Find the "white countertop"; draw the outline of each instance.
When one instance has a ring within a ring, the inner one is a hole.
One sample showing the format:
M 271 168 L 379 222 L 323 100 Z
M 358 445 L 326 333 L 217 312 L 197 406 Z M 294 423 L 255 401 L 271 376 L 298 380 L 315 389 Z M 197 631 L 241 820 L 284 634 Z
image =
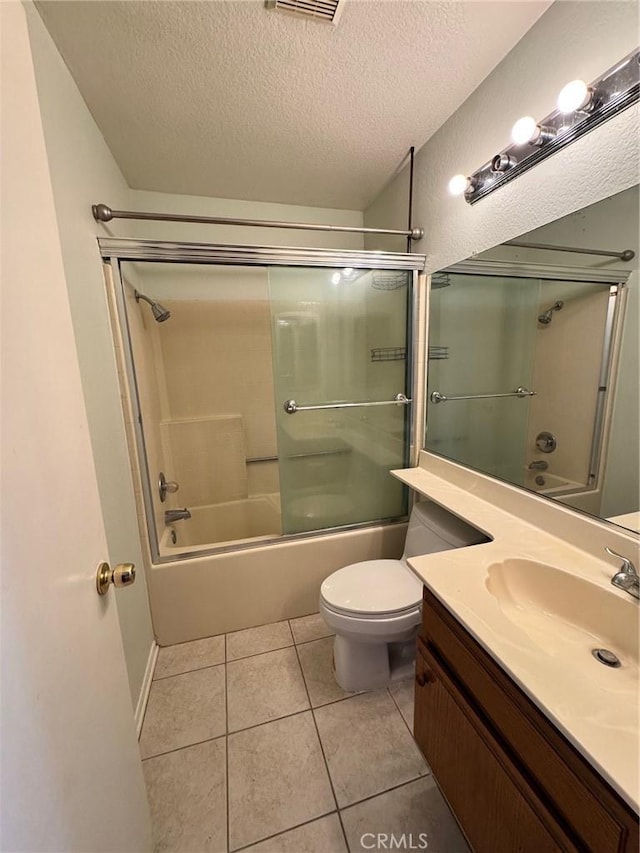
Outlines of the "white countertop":
M 543 633 L 528 630 L 525 612 L 521 623 L 508 617 L 487 585 L 489 566 L 515 558 L 546 564 L 595 584 L 608 595 L 621 597 L 626 614 L 637 629 L 640 607 L 630 595 L 611 586 L 610 581 L 616 567 L 615 563 L 599 559 L 513 514 L 422 468 L 392 471 L 392 474 L 418 492 L 440 504 L 493 538 L 490 543 L 410 558 L 409 564 L 415 573 L 623 798 L 637 812 L 640 808 L 640 746 L 637 685 L 638 667 L 627 663 L 617 670 L 601 665 L 580 645 L 569 643 L 559 653 L 557 645 L 545 643 Z M 606 645 L 606 640 L 593 633 L 593 646 Z M 552 613 L 542 613 L 544 619 L 554 618 Z M 630 647 L 637 641 L 637 636 L 629 639 Z

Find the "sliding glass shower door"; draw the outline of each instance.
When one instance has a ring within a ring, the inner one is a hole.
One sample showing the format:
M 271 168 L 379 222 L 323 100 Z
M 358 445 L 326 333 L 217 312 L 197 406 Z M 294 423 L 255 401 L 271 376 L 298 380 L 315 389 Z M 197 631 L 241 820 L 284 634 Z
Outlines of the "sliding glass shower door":
M 288 535 L 402 519 L 408 510 L 405 489 L 388 471 L 409 464 L 410 400 L 411 300 L 415 258 L 403 255 L 396 261 L 404 270 L 316 266 L 319 252 L 323 263 L 354 261 L 390 266 L 389 257 L 373 253 L 324 253 L 320 250 L 302 250 L 310 265 L 302 266 L 298 251 L 245 247 L 179 247 L 154 243 L 153 248 L 124 246 L 134 260 L 112 258 L 117 319 L 122 337 L 123 374 L 133 409 L 132 424 L 153 562 L 169 561 L 199 554 L 261 545 Z
M 388 473 L 390 469 L 407 466 L 410 404 L 401 401 L 410 398 L 409 317 L 412 273 L 407 271 L 318 268 L 270 267 L 269 278 L 275 406 L 283 533 L 290 534 L 398 517 L 407 513 L 405 488 Z

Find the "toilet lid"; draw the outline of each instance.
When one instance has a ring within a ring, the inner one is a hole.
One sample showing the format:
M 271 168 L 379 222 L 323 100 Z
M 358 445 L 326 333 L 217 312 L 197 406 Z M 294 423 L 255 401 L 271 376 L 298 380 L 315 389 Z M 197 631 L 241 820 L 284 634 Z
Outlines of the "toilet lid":
M 368 615 L 396 613 L 419 605 L 422 598 L 422 584 L 406 565 L 398 560 L 374 560 L 352 564 L 338 570 L 329 576 L 321 585 L 321 596 L 328 606 L 343 611 Z

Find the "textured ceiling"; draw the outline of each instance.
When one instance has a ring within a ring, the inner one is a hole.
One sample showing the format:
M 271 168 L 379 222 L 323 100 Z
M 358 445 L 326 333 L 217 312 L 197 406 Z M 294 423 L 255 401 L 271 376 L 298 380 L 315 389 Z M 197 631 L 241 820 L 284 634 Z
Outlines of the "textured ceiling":
M 208 3 L 167 0 L 42 0 L 36 4 L 130 186 L 136 189 L 328 207 L 364 209 L 389 179 L 411 145 L 421 146 L 448 118 L 550 5 L 550 0 L 531 2 L 435 2 L 428 0 L 347 0 L 337 28 L 266 9 L 263 0 L 212 0 Z

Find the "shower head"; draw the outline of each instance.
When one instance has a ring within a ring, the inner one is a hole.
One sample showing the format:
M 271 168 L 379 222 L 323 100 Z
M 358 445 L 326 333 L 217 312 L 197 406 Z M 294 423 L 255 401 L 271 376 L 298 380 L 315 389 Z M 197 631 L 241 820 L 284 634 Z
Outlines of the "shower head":
M 539 315 L 537 319 L 540 324 L 545 325 L 551 324 L 553 312 L 561 310 L 565 302 L 558 300 L 555 304 L 546 311 Z
M 150 305 L 154 318 L 158 322 L 163 322 L 171 317 L 171 313 L 169 310 L 159 303 L 142 294 L 135 290 L 134 293 L 136 301 L 138 303 L 141 299 Z

